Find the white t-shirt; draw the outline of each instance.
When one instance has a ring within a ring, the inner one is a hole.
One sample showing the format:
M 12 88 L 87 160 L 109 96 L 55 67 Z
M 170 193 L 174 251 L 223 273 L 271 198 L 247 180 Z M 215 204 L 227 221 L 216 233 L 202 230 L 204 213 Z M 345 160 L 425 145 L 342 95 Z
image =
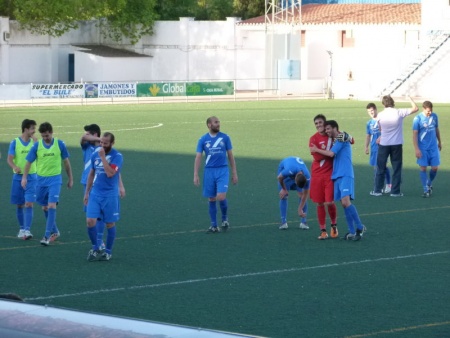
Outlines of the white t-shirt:
M 407 116 L 411 114 L 411 109 L 399 109 L 388 107 L 383 110 L 382 112 L 378 113 L 377 117 L 381 130 L 380 145 L 386 146 L 403 144 L 403 119 Z

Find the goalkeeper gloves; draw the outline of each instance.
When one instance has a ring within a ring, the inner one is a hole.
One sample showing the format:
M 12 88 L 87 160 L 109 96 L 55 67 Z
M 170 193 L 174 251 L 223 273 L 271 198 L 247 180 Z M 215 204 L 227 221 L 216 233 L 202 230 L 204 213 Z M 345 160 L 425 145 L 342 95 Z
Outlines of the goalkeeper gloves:
M 336 138 L 337 141 L 342 142 L 352 142 L 353 138 L 352 136 L 345 132 L 340 132 Z

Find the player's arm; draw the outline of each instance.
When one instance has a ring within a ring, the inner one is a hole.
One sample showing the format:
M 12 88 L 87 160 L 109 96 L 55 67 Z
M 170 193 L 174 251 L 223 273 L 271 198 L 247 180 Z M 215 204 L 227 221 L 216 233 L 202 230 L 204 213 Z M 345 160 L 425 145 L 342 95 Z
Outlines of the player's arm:
M 125 187 L 124 187 L 121 175 L 121 173 L 119 173 L 119 196 L 122 198 L 124 198 L 126 195 Z
M 408 96 L 411 104 L 410 114 L 414 114 L 414 113 L 418 112 L 419 109 L 417 105 L 414 101 L 411 96 Z
M 69 189 L 72 188 L 73 184 L 73 178 L 71 166 L 69 158 L 65 158 L 63 161 L 65 169 L 66 172 L 68 177 L 68 181 L 67 186 Z
M 335 153 L 330 150 L 324 150 L 317 148 L 314 144 L 310 149 L 311 153 L 318 153 L 328 157 L 334 157 L 335 155 Z
M 227 151 L 228 158 L 232 172 L 232 180 L 233 184 L 237 184 L 238 182 L 238 178 L 236 164 L 234 156 L 232 151 L 231 149 Z
M 302 194 L 301 200 L 298 209 L 298 215 L 301 217 L 306 217 L 306 214 L 304 214 L 303 209 L 306 203 L 309 196 L 309 189 L 303 189 Z
M 87 132 L 81 137 L 80 142 L 80 144 L 83 145 L 89 142 L 100 142 L 100 137 L 96 136 L 93 135 L 88 132 Z
M 7 164 L 13 169 L 14 173 L 19 174 L 21 173 L 21 171 L 20 167 L 16 166 L 14 162 L 15 155 L 9 154 L 8 155 L 7 160 Z
M 279 194 L 280 199 L 282 199 L 288 196 L 288 192 L 286 186 L 284 182 L 285 177 L 284 177 L 281 172 L 277 177 L 278 181 L 280 184 L 282 188 Z
M 440 151 L 442 147 L 441 143 L 440 132 L 438 127 L 435 128 L 436 132 L 436 135 L 438 143 L 438 148 Z
M 202 156 L 202 153 L 198 152 L 197 151 L 196 156 L 194 162 L 194 177 L 193 179 L 194 185 L 199 186 L 200 182 L 200 180 L 198 174 L 200 168 Z
M 421 152 L 418 145 L 418 137 L 419 131 L 417 130 L 413 130 L 413 145 L 415 150 L 415 154 L 416 158 L 421 158 L 422 156 Z
M 371 135 L 369 134 L 366 135 L 365 146 L 365 153 L 368 154 L 369 154 L 369 148 L 371 137 Z
M 86 186 L 84 198 L 84 204 L 87 205 L 88 203 L 89 195 L 92 188 L 94 177 L 94 171 L 91 167 L 91 169 L 88 175 L 86 183 Z
M 25 165 L 23 174 L 22 176 L 21 185 L 25 190 L 27 183 L 27 179 L 29 171 L 31 167 L 31 162 L 27 161 Z

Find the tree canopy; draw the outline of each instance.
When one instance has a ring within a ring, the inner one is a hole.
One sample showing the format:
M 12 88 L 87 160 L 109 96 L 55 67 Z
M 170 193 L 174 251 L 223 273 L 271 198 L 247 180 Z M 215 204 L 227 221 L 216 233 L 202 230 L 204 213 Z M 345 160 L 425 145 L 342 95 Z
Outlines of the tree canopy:
M 231 16 L 236 16 L 246 19 L 264 14 L 265 0 L 103 0 L 99 1 L 81 0 L 0 0 L 0 16 L 5 16 L 18 21 L 22 28 L 30 30 L 34 33 L 53 36 L 60 36 L 72 29 L 76 29 L 80 21 L 93 20 L 99 20 L 100 29 L 103 35 L 117 41 L 124 37 L 129 38 L 132 43 L 136 43 L 143 35 L 152 34 L 155 20 L 176 20 L 180 17 L 194 17 L 198 20 L 221 20 Z

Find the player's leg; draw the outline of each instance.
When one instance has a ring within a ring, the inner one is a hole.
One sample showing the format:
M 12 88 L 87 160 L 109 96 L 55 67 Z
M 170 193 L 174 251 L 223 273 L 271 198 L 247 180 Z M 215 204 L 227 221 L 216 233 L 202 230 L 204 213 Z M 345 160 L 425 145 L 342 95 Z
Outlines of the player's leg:
M 60 237 L 60 233 L 56 223 L 56 212 L 60 194 L 61 190 L 61 184 L 54 184 L 49 187 L 48 200 L 48 208 L 49 216 L 47 224 L 50 226 L 50 222 L 49 219 L 53 219 L 53 224 L 51 224 L 50 231 L 50 242 L 54 241 L 58 238 Z
M 324 202 L 325 202 L 325 191 L 322 178 L 316 175 L 312 175 L 310 185 L 310 198 L 316 205 L 316 213 L 319 226 L 320 230 L 320 234 L 318 239 L 326 239 L 328 236 L 326 230 L 326 214 Z
M 112 251 L 116 236 L 116 228 L 115 223 L 120 219 L 119 196 L 114 196 L 112 197 L 105 197 L 101 199 L 103 200 L 102 207 L 102 213 L 104 216 L 104 221 L 106 225 L 107 231 L 106 247 L 104 252 L 100 255 L 100 260 L 104 260 L 107 261 L 111 259 L 112 255 Z
M 330 230 L 330 234 L 332 238 L 337 238 L 338 236 L 337 221 L 337 210 L 336 205 L 334 202 L 334 183 L 331 179 L 331 177 L 328 177 L 325 187 L 325 205 L 327 209 L 331 224 Z
M 101 254 L 98 244 L 97 239 L 97 229 L 96 227 L 97 219 L 102 216 L 101 213 L 101 206 L 99 200 L 96 196 L 91 194 L 89 197 L 87 206 L 86 207 L 86 217 L 87 233 L 90 240 L 92 246 L 88 253 L 87 260 L 90 261 L 94 261 L 99 259 Z
M 229 180 L 229 172 L 228 167 L 223 167 L 225 168 L 220 168 L 217 172 L 218 176 L 216 182 L 217 192 L 216 199 L 219 203 L 219 205 L 221 212 L 221 226 L 222 230 L 227 231 L 229 227 L 228 214 L 228 206 L 227 195 Z
M 24 192 L 25 203 L 24 216 L 25 239 L 31 239 L 33 236 L 31 232 L 31 228 L 34 214 L 33 210 L 33 205 L 36 200 L 36 180 L 28 180 L 27 186 Z
M 402 169 L 402 165 L 403 153 L 402 144 L 390 146 L 391 149 L 390 154 L 392 169 L 392 183 L 391 196 L 396 197 L 401 196 L 401 191 Z M 383 175 L 385 174 L 383 171 Z
M 18 222 L 19 226 L 19 231 L 17 235 L 17 238 L 24 239 L 25 235 L 24 214 L 24 206 L 25 202 L 24 195 L 24 190 L 21 185 L 21 181 L 13 179 L 11 189 L 10 199 L 11 203 L 16 206 L 16 218 Z
M 362 234 L 364 230 L 364 225 L 362 225 L 359 215 L 355 206 L 350 202 L 354 197 L 354 179 L 350 177 L 344 177 L 339 180 L 339 186 L 341 201 L 348 224 L 349 234 L 353 235 L 355 236 L 347 236 L 346 240 L 347 239 L 351 239 L 347 237 L 352 237 L 353 240 L 357 240 L 361 239 Z
M 428 189 L 430 196 L 432 193 L 432 183 L 435 178 L 437 174 L 438 168 L 440 164 L 440 153 L 438 148 L 429 151 L 429 164 L 431 167 L 431 171 L 430 169 L 429 176 Z
M 384 186 L 386 166 L 387 162 L 390 152 L 390 146 L 385 146 L 379 145 L 377 155 L 377 170 L 375 184 L 375 188 L 373 196 L 381 196 L 383 187 Z
M 304 217 L 300 217 L 300 221 L 299 228 L 303 230 L 308 230 L 309 228 L 308 224 L 307 223 L 308 203 L 306 202 L 302 209 L 302 211 L 305 215 Z M 297 188 L 299 187 L 295 186 L 297 190 L 298 198 L 298 208 L 300 208 L 301 202 L 303 195 L 304 194 L 308 192 L 306 190 L 306 192 L 301 188 Z
M 210 218 L 210 226 L 207 232 L 218 232 L 219 230 L 217 226 L 217 211 L 216 198 L 217 192 L 215 179 L 214 174 L 214 168 L 205 168 L 203 178 L 203 196 L 208 198 L 208 211 Z

